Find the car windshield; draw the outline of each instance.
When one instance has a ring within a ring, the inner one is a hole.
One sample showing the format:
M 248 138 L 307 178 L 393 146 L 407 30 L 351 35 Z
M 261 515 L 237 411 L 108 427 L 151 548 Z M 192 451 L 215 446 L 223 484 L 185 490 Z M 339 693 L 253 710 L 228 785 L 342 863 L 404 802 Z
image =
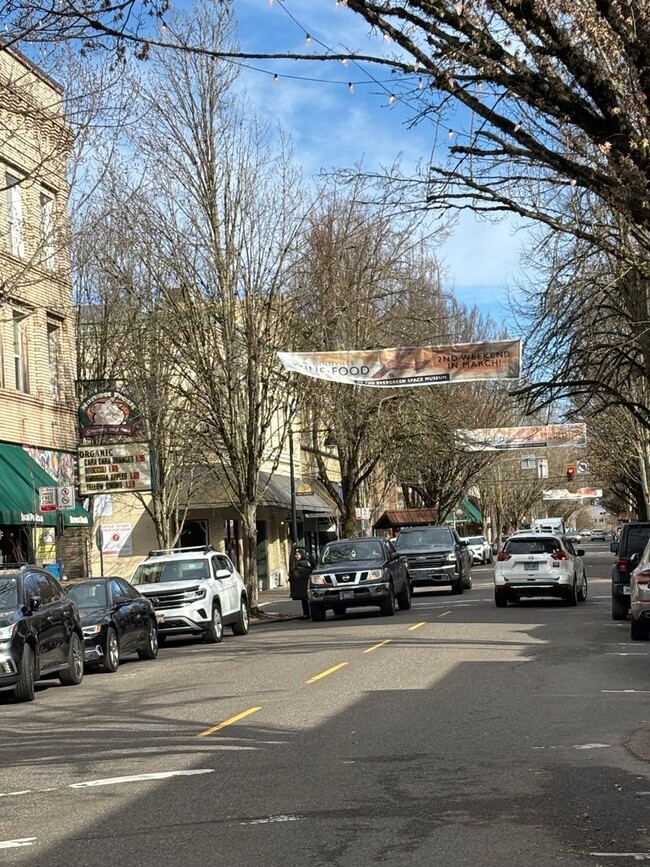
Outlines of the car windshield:
M 107 581 L 96 582 L 85 582 L 66 587 L 67 594 L 75 603 L 79 609 L 99 609 L 108 607 L 107 590 Z
M 200 581 L 209 578 L 208 564 L 206 560 L 200 559 L 180 559 L 176 560 L 156 561 L 142 564 L 138 566 L 131 580 L 131 584 L 138 585 L 180 581 Z
M 329 565 L 341 562 L 346 562 L 354 560 L 359 561 L 374 561 L 383 559 L 383 550 L 380 542 L 372 540 L 353 540 L 347 541 L 334 542 L 327 544 L 322 553 L 320 563 L 323 565 Z
M 438 545 L 447 545 L 453 542 L 450 531 L 446 528 L 442 527 L 430 527 L 413 530 L 402 530 L 397 538 L 396 545 L 397 549 L 404 548 L 425 548 Z
M 516 538 L 510 538 L 506 543 L 504 550 L 511 554 L 551 554 L 560 548 L 559 540 L 555 539 L 546 539 L 520 537 Z
M 0 578 L 0 610 L 12 610 L 18 608 L 18 591 L 16 578 Z

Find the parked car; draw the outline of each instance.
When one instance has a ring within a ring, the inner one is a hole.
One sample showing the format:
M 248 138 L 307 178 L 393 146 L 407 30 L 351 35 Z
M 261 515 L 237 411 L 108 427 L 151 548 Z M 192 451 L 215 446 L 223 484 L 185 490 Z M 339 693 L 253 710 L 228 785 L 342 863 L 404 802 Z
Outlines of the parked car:
M 576 550 L 567 538 L 550 533 L 532 532 L 528 535 L 519 535 L 510 537 L 497 557 L 494 576 L 495 603 L 497 607 L 506 607 L 509 602 L 515 602 L 524 597 L 560 597 L 569 605 L 575 606 L 578 601 L 586 601 L 588 590 L 587 579 L 582 558 L 585 552 L 581 549 Z
M 145 561 L 137 567 L 130 582 L 153 603 L 158 620 L 158 639 L 160 644 L 170 635 L 201 636 L 206 643 L 222 642 L 225 626 L 230 625 L 234 635 L 247 635 L 249 628 L 248 599 L 243 579 L 229 558 L 209 545 L 203 546 L 151 551 Z
M 566 538 L 570 541 L 575 544 L 581 542 L 583 537 L 580 531 L 574 530 L 569 530 L 566 534 Z
M 448 526 L 424 526 L 411 528 L 402 528 L 396 540 L 396 549 L 406 560 L 413 587 L 439 586 L 450 585 L 452 594 L 462 594 L 463 590 L 471 588 L 471 576 L 472 556 L 466 543 L 462 542 L 455 529 Z
M 493 562 L 493 557 L 492 546 L 487 540 L 485 536 L 480 535 L 478 536 L 460 537 L 460 541 L 466 543 L 472 557 L 472 563 L 488 564 Z
M 120 577 L 103 577 L 66 582 L 64 590 L 79 608 L 85 643 L 85 664 L 90 665 L 101 665 L 107 672 L 115 672 L 124 656 L 135 653 L 142 659 L 155 659 L 158 654 L 158 631 L 156 613 L 152 602 L 140 594 L 137 589 Z
M 76 685 L 82 682 L 84 671 L 83 665 L 84 649 L 82 627 L 76 605 L 64 592 L 57 580 L 44 570 L 32 565 L 0 566 L 0 690 L 12 690 L 16 701 L 32 701 L 35 696 L 35 682 L 41 678 L 57 676 L 62 685 Z
M 406 562 L 397 552 L 391 540 L 378 537 L 366 537 L 332 541 L 323 548 L 316 568 L 310 573 L 308 590 L 311 618 L 315 622 L 324 620 L 329 608 L 337 615 L 344 615 L 349 607 L 379 606 L 381 613 L 390 616 L 394 614 L 396 601 L 402 611 L 411 608 L 412 587 Z
M 631 640 L 648 640 L 650 636 L 650 541 L 646 546 L 637 566 L 632 572 L 630 578 L 630 611 L 631 617 L 630 630 Z
M 596 528 L 597 529 L 592 529 L 591 534 L 591 541 L 606 541 L 606 533 L 604 529 L 600 529 Z
M 616 561 L 612 567 L 611 572 L 612 618 L 616 620 L 626 620 L 630 605 L 630 575 L 639 562 L 650 537 L 650 522 L 630 522 L 622 525 L 619 539 L 610 543 L 610 550 L 617 555 Z

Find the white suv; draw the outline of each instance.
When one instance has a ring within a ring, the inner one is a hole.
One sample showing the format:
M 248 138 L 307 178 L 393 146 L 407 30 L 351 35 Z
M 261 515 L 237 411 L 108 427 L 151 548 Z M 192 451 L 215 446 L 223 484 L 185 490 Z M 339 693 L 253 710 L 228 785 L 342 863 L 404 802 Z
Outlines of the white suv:
M 216 643 L 222 641 L 224 625 L 230 625 L 234 635 L 246 635 L 249 627 L 248 602 L 243 579 L 228 557 L 208 545 L 195 548 L 183 548 L 151 551 L 147 559 L 136 568 L 131 580 L 141 594 L 150 599 L 156 610 L 160 644 L 169 635 L 200 635 L 206 643 Z

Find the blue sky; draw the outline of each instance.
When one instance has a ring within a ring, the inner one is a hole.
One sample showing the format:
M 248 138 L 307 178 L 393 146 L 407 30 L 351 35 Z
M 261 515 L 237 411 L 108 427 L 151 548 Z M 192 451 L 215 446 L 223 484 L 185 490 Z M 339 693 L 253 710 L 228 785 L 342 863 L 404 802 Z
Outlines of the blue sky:
M 442 160 L 448 143 L 448 127 L 453 128 L 453 119 L 446 119 L 437 131 L 430 121 L 410 128 L 413 108 L 406 99 L 390 100 L 393 87 L 389 69 L 339 62 L 254 61 L 242 71 L 241 80 L 256 111 L 278 122 L 293 140 L 297 158 L 307 176 L 337 167 L 350 167 L 361 161 L 367 170 L 399 160 L 403 172 L 409 173 L 419 160 L 427 160 L 433 151 Z M 323 52 L 323 45 L 338 53 L 346 51 L 374 52 L 392 50 L 377 34 L 370 34 L 364 22 L 341 3 L 337 8 L 333 0 L 236 0 L 235 7 L 239 22 L 239 37 L 242 50 L 266 52 Z M 467 212 L 460 217 L 452 236 L 436 251 L 444 266 L 446 286 L 464 303 L 474 303 L 500 320 L 507 313 L 500 303 L 506 299 L 506 285 L 511 285 L 519 273 L 519 254 L 526 236 L 514 230 L 517 224 L 514 218 L 495 223 L 477 219 Z M 418 75 L 414 75 L 413 88 L 417 96 Z M 306 45 L 306 33 L 312 37 L 311 45 Z

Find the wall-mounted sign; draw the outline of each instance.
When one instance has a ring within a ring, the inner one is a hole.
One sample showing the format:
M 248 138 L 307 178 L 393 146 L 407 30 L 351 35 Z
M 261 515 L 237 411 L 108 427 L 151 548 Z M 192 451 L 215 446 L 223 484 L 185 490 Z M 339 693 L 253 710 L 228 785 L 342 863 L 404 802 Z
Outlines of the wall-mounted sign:
M 88 494 L 150 491 L 152 486 L 150 450 L 148 443 L 124 443 L 102 446 L 81 446 L 78 450 L 79 489 L 81 494 Z
M 84 400 L 79 408 L 79 415 L 80 433 L 82 437 L 115 436 L 131 437 L 141 435 L 140 425 L 141 417 L 133 402 L 127 395 L 115 390 L 107 390 L 92 395 Z
M 41 512 L 50 511 L 56 511 L 57 507 L 57 487 L 48 487 L 39 487 L 39 497 L 40 503 L 39 507 Z

